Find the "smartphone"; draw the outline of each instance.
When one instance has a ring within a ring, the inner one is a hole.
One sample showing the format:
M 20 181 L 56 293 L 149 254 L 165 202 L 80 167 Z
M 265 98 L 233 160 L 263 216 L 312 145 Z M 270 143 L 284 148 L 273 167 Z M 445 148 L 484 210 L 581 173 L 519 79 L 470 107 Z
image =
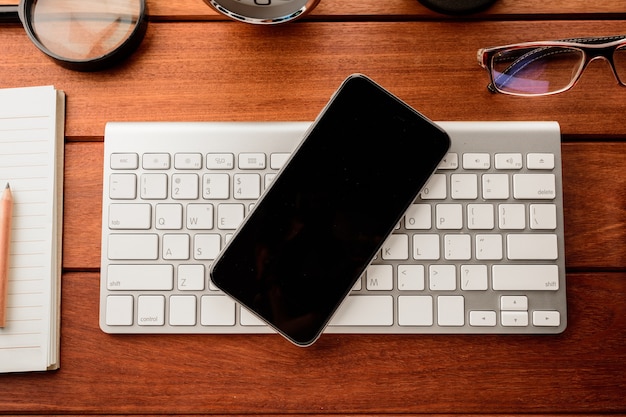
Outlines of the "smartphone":
M 315 342 L 335 312 L 436 168 L 450 146 L 449 136 L 442 129 L 364 75 L 356 74 L 346 79 L 308 130 L 303 140 L 213 264 L 210 273 L 213 283 L 296 345 L 307 346 Z

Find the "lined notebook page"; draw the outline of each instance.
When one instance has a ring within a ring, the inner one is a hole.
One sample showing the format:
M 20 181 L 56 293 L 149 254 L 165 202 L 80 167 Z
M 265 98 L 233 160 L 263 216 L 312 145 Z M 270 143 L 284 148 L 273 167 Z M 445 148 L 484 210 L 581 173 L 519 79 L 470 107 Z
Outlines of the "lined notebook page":
M 9 182 L 14 199 L 9 266 L 9 280 L 7 302 L 7 322 L 5 327 L 0 329 L 0 372 L 34 371 L 58 368 L 60 279 L 61 229 L 60 224 L 62 189 L 64 95 L 49 86 L 0 90 L 0 183 L 2 188 Z

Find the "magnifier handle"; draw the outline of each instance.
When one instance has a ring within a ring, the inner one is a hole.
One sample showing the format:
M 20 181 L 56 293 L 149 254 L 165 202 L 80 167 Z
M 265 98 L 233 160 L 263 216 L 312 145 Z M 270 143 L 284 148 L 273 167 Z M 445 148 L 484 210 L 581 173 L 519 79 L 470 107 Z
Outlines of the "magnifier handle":
M 18 5 L 0 5 L 0 23 L 21 23 L 18 13 Z

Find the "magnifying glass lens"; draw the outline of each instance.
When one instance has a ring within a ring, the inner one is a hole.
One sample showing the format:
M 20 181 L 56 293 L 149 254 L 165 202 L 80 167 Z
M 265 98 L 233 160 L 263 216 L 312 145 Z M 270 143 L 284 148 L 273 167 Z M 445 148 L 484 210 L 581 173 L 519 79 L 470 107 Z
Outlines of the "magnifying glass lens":
M 141 11 L 139 2 L 135 1 L 111 0 L 38 0 L 33 3 L 30 11 L 32 29 L 43 46 L 56 55 L 72 60 L 92 60 L 106 55 L 120 47 L 131 35 L 138 23 Z

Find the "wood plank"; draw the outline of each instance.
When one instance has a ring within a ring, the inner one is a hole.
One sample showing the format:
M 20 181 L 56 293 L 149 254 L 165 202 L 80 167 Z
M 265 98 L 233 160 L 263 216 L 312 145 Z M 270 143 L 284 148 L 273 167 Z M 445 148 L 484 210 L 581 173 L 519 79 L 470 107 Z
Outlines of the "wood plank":
M 481 47 L 533 39 L 548 39 L 622 33 L 625 21 L 581 22 L 541 21 L 537 22 L 477 22 L 471 23 L 407 22 L 310 22 L 271 28 L 225 22 L 154 23 L 139 51 L 121 67 L 97 73 L 75 73 L 56 66 L 34 48 L 20 27 L 7 27 L 0 32 L 0 43 L 8 59 L 0 62 L 0 76 L 4 87 L 45 84 L 53 84 L 67 93 L 67 135 L 70 139 L 102 137 L 105 122 L 115 120 L 312 120 L 344 78 L 355 71 L 367 74 L 431 118 L 437 120 L 558 120 L 566 135 L 625 137 L 626 131 L 623 116 L 626 105 L 626 88 L 618 87 L 608 67 L 594 61 L 574 90 L 556 96 L 528 99 L 488 93 L 487 74 L 476 62 L 476 50 Z
M 572 142 L 562 146 L 566 261 L 568 268 L 587 269 L 601 268 L 626 269 L 626 255 L 623 248 L 626 237 L 626 177 L 614 174 L 626 172 L 626 142 L 594 143 Z M 64 246 L 64 268 L 75 270 L 98 270 L 100 263 L 100 242 L 103 147 L 101 142 L 73 142 L 66 145 Z
M 612 14 L 623 15 L 625 11 L 621 0 L 607 0 L 600 2 L 590 2 L 586 0 L 571 0 L 567 2 L 548 2 L 541 0 L 499 0 L 491 8 L 472 17 L 479 17 L 526 16 L 530 14 L 537 16 L 548 15 L 565 17 L 582 15 L 607 17 Z M 343 0 L 322 0 L 312 13 L 312 18 L 343 17 L 397 16 L 404 17 L 410 16 L 439 18 L 443 16 L 433 12 L 423 6 L 416 0 L 388 0 L 384 2 L 377 0 L 361 0 L 357 2 L 350 2 Z M 202 0 L 178 0 L 174 1 L 148 0 L 147 4 L 150 16 L 156 19 L 223 19 L 219 14 L 215 12 Z M 17 0 L 0 0 L 0 4 L 18 4 Z
M 626 384 L 626 350 L 623 343 L 626 333 L 626 273 L 572 274 L 568 275 L 569 327 L 561 336 L 465 336 L 455 335 L 427 336 L 325 335 L 311 348 L 297 348 L 276 335 L 202 336 L 105 335 L 98 328 L 98 275 L 94 273 L 65 273 L 63 279 L 61 369 L 55 373 L 0 375 L 3 391 L 1 403 L 3 412 L 106 414 L 129 413 L 150 414 L 336 413 L 514 413 L 522 411 L 538 414 L 624 412 L 626 405 L 623 389 Z
M 626 172 L 626 142 L 613 143 L 607 142 L 592 145 L 577 143 L 565 143 L 562 147 L 563 158 L 564 207 L 566 262 L 567 268 L 588 269 L 602 268 L 609 269 L 626 269 L 626 253 L 625 249 L 626 235 L 626 179 L 621 173 Z

